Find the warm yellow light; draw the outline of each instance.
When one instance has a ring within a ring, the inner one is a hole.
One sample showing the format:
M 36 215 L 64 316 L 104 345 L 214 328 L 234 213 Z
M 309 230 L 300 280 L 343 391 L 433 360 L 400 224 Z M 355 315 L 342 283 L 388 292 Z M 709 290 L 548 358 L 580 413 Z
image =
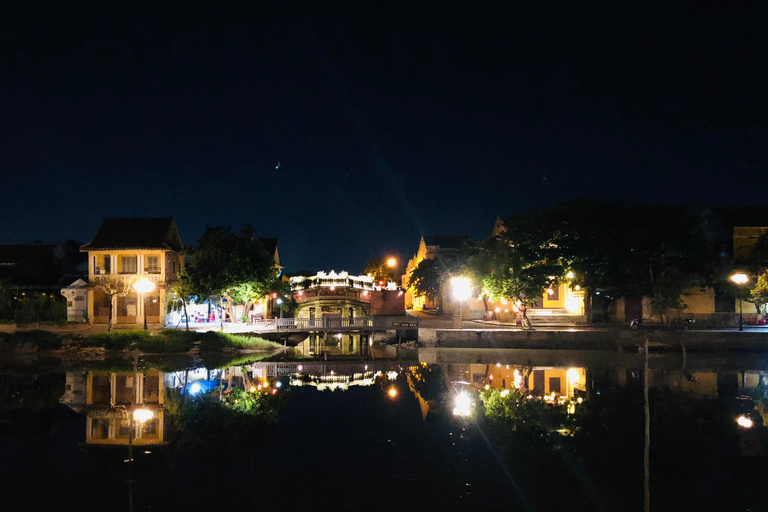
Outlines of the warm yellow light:
M 742 415 L 740 415 L 737 419 L 737 424 L 742 427 L 745 428 L 752 428 L 752 427 L 754 423 L 749 417 Z
M 548 288 L 546 291 L 548 295 L 552 295 L 554 294 L 554 290 L 552 288 Z
M 742 273 L 738 273 L 731 276 L 731 280 L 738 285 L 742 285 L 747 283 L 748 281 L 748 277 L 746 274 Z
M 250 392 L 252 392 L 252 393 L 256 391 L 258 389 L 254 386 L 251 386 L 250 388 Z
M 155 284 L 147 279 L 143 278 L 133 284 L 133 288 L 140 293 L 147 293 L 153 291 L 155 288 Z
M 392 398 L 394 398 L 397 396 L 398 392 L 396 388 L 395 387 L 391 387 L 388 391 L 388 395 Z
M 580 378 L 579 370 L 572 368 L 567 371 L 567 377 L 570 381 L 570 382 L 574 384 L 579 382 Z
M 573 279 L 574 277 L 574 273 L 571 271 L 569 271 L 566 276 L 569 279 Z
M 460 301 L 469 299 L 472 293 L 471 284 L 470 280 L 465 277 L 454 277 L 450 279 L 453 287 L 453 294 L 456 299 Z
M 577 291 L 579 291 L 581 289 L 579 285 L 577 285 L 573 288 Z
M 148 409 L 135 409 L 133 412 L 133 419 L 138 423 L 142 424 L 151 419 L 154 415 L 153 411 Z
M 395 258 L 391 257 L 387 260 L 387 266 L 389 266 L 391 268 L 395 267 L 397 263 L 397 261 Z

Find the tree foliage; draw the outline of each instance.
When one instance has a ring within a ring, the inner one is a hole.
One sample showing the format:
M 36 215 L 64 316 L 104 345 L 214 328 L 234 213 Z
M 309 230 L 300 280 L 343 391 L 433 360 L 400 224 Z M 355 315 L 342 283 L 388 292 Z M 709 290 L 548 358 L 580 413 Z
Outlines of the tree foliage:
M 446 277 L 447 270 L 444 264 L 437 259 L 424 259 L 419 264 L 412 272 L 408 281 L 408 285 L 413 291 L 416 296 L 425 296 L 433 299 L 439 296 L 442 283 Z
M 267 296 L 280 285 L 273 258 L 255 235 L 255 230 L 247 224 L 239 234 L 235 234 L 230 227 L 208 227 L 198 242 L 198 247 L 185 249 L 186 265 L 180 275 L 182 290 L 189 294 L 204 297 L 226 297 L 231 301 L 245 304 Z
M 396 265 L 394 268 L 389 266 L 386 258 L 376 258 L 369 261 L 366 265 L 364 272 L 365 275 L 370 275 L 376 284 L 383 281 L 385 283 L 394 282 L 399 284 L 400 280 Z

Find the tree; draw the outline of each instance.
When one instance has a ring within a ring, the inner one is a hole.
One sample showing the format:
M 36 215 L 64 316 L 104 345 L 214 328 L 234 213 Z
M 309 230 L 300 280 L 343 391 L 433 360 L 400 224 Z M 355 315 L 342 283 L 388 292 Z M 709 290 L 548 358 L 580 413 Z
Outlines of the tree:
M 767 303 L 768 305 L 768 270 L 758 276 L 755 286 L 750 292 L 748 300 L 756 305 L 758 312 L 764 311 Z
M 530 328 L 530 321 L 527 315 L 527 309 L 536 305 L 538 298 L 542 296 L 546 289 L 557 284 L 558 277 L 562 272 L 555 263 L 540 256 L 527 255 L 526 247 L 513 243 L 504 232 L 503 236 L 490 238 L 480 245 L 467 262 L 475 281 L 482 285 L 482 294 L 492 301 L 504 299 L 510 300 L 519 308 L 523 327 Z
M 255 237 L 255 230 L 247 224 L 238 235 L 234 234 L 230 227 L 208 227 L 198 241 L 198 247 L 187 251 L 185 272 L 179 277 L 191 293 L 211 299 L 214 295 L 220 298 L 226 297 L 231 301 L 243 302 L 244 306 L 257 297 L 266 297 L 273 286 L 277 275 L 274 266 L 274 261 L 259 239 Z
M 133 290 L 132 285 L 128 280 L 113 278 L 115 277 L 108 277 L 104 278 L 100 278 L 92 285 L 98 290 L 102 292 L 109 297 L 109 310 L 108 331 L 112 330 L 114 299 L 117 297 L 123 297 L 128 295 Z
M 412 291 L 415 296 L 425 296 L 431 299 L 439 298 L 441 287 L 446 275 L 446 267 L 437 259 L 424 259 L 419 264 L 412 272 L 408 281 L 408 286 Z
M 385 286 L 389 282 L 399 283 L 400 280 L 398 274 L 396 265 L 394 266 L 389 266 L 387 258 L 376 258 L 369 261 L 368 262 L 364 271 L 364 274 L 369 275 L 373 278 L 374 283 L 379 283 L 384 282 Z
M 189 281 L 186 266 L 179 271 L 179 279 L 170 289 L 173 298 L 169 302 L 169 307 L 172 303 L 172 301 L 178 301 L 181 303 L 186 325 L 186 330 L 189 331 L 189 318 L 187 308 L 187 304 L 196 298 L 196 293 L 192 286 L 192 283 Z

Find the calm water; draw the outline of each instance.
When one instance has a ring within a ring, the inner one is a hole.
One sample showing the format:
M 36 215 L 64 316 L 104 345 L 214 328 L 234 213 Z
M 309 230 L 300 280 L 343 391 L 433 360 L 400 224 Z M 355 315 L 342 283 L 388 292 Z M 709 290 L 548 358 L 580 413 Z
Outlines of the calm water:
M 4 510 L 166 510 L 190 507 L 212 510 L 268 507 L 298 510 L 641 510 L 643 505 L 643 367 L 638 355 L 519 351 L 486 352 L 457 351 L 450 354 L 451 364 L 426 364 L 414 362 L 264 362 L 206 369 L 200 361 L 139 360 L 135 373 L 131 361 L 105 361 L 63 366 L 54 361 L 9 363 L 1 369 L 0 492 Z M 652 510 L 765 510 L 768 506 L 762 490 L 768 474 L 766 429 L 763 424 L 767 364 L 762 356 L 654 356 L 650 363 L 651 452 L 650 481 Z M 143 423 L 130 422 L 131 411 L 139 409 L 152 416 Z M 226 385 L 220 403 L 218 379 Z M 127 455 L 132 443 L 133 461 Z

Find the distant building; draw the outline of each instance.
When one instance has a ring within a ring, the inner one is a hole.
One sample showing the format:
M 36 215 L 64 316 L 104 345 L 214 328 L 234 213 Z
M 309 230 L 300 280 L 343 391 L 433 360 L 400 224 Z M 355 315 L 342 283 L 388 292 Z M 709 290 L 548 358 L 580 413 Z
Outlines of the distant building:
M 164 325 L 166 293 L 168 286 L 176 282 L 183 263 L 181 256 L 182 244 L 175 221 L 171 217 L 161 218 L 105 218 L 92 241 L 82 246 L 81 251 L 88 253 L 89 277 L 94 292 L 88 294 L 88 317 L 93 324 L 109 324 L 110 298 L 98 285 L 104 281 L 113 280 L 131 284 L 141 279 L 147 279 L 155 285 L 155 289 L 147 293 L 146 301 L 133 289 L 126 295 L 113 298 L 113 326 L 134 327 L 143 324 L 145 314 L 148 324 Z
M 481 318 L 485 316 L 485 308 L 482 301 L 475 298 L 468 299 L 469 304 L 461 308 L 458 302 L 452 296 L 452 290 L 447 280 L 441 284 L 439 293 L 434 297 L 419 295 L 409 284 L 412 273 L 423 260 L 436 260 L 440 262 L 446 262 L 456 255 L 459 249 L 469 241 L 469 237 L 465 235 L 425 235 L 421 237 L 417 251 L 407 264 L 402 280 L 403 287 L 406 289 L 405 300 L 407 308 L 419 311 L 424 310 L 438 310 L 450 315 L 458 315 L 461 310 L 466 318 L 471 317 Z
M 61 289 L 61 294 L 67 301 L 67 322 L 88 322 L 88 302 L 89 290 L 88 283 L 82 279 L 78 279 L 71 284 Z
M 0 245 L 0 282 L 13 292 L 10 303 L 0 305 L 0 318 L 14 319 L 20 322 L 34 322 L 43 320 L 54 321 L 67 321 L 63 300 L 59 293 L 62 287 L 80 278 L 85 278 L 87 274 L 83 259 L 78 251 L 79 244 L 70 240 L 62 244 L 42 244 Z

